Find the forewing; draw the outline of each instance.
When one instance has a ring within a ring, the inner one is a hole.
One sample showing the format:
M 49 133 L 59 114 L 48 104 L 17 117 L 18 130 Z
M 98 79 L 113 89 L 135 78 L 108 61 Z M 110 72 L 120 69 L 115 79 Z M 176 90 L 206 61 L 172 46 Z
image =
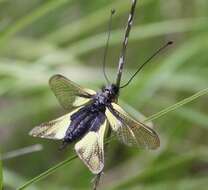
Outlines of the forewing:
M 61 75 L 55 75 L 51 77 L 49 81 L 49 84 L 52 90 L 62 106 L 63 106 L 63 108 L 69 111 L 73 110 L 75 108 L 85 104 L 89 102 L 90 101 L 92 96 L 96 94 L 96 92 L 92 90 L 88 89 L 85 89 L 81 87 L 75 83 L 71 81 L 65 77 Z
M 135 146 L 152 149 L 156 149 L 160 145 L 160 141 L 158 136 L 156 132 L 154 130 L 147 126 L 135 120 L 131 117 L 118 105 L 114 103 L 111 104 L 111 108 L 107 109 L 106 110 L 106 115 L 109 122 L 112 128 L 116 133 L 120 141 L 129 146 Z
M 82 108 L 79 108 L 75 110 L 74 111 L 67 114 L 57 119 L 44 123 L 41 124 L 41 125 L 34 128 L 29 132 L 29 135 L 36 137 L 45 138 L 47 139 L 62 140 L 65 136 L 67 130 L 70 125 L 71 120 L 70 118 L 73 113 L 77 112 L 77 111 Z
M 93 131 L 88 132 L 80 141 L 75 144 L 75 149 L 79 157 L 85 164 L 88 167 L 92 173 L 96 174 L 100 173 L 103 169 L 104 165 L 104 147 L 103 145 L 104 141 L 104 137 L 106 126 L 106 119 L 105 122 L 101 125 L 99 130 L 97 132 Z

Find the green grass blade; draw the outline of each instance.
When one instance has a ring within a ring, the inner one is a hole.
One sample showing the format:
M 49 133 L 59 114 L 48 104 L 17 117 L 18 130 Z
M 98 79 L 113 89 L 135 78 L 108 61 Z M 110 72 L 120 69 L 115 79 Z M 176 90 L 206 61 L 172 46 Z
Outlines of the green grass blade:
M 105 7 L 100 8 L 100 9 L 95 11 L 89 15 L 85 16 L 77 21 L 68 24 L 45 36 L 46 40 L 54 43 L 60 45 L 67 42 L 68 43 L 72 40 L 78 39 L 81 36 L 85 34 L 99 26 L 108 21 L 109 19 L 108 15 L 105 14 L 109 13 L 110 15 L 110 11 L 112 8 L 116 8 L 116 13 L 114 16 L 114 18 L 119 16 L 128 10 L 129 6 L 129 2 L 128 1 L 124 1 L 116 0 L 118 1 L 114 1 L 110 4 Z M 143 5 L 151 2 L 153 0 L 148 0 L 140 3 Z
M 176 172 L 180 175 L 181 171 L 185 168 L 186 169 L 190 169 L 192 165 L 193 161 L 203 158 L 207 158 L 207 152 L 204 150 L 193 150 L 187 153 L 186 153 L 179 156 L 175 156 L 157 165 L 153 165 L 146 169 L 142 172 L 138 174 L 138 175 L 120 183 L 121 184 L 114 185 L 114 187 L 109 189 L 115 190 L 128 189 L 130 189 L 129 188 L 142 183 L 148 182 L 150 179 L 152 183 L 154 179 L 161 178 L 162 178 L 164 182 L 165 177 L 167 180 L 172 174 L 172 172 Z M 177 176 L 180 178 L 182 176 Z
M 208 118 L 207 114 L 201 112 L 200 110 L 198 111 L 194 109 L 184 108 L 180 108 L 182 109 L 177 110 L 176 115 L 177 115 L 182 118 L 184 118 L 188 121 L 193 122 L 191 123 L 195 124 L 200 127 L 206 129 L 208 129 Z
M 53 0 L 45 3 L 40 7 L 33 11 L 29 14 L 26 16 L 25 16 L 17 21 L 16 22 L 16 23 L 11 25 L 4 31 L 0 37 L 0 47 L 4 45 L 6 41 L 8 41 L 11 37 L 24 28 L 33 22 L 39 19 L 44 16 L 48 13 L 69 2 L 71 0 L 63 0 L 55 1 L 57 0 Z
M 109 18 L 105 15 L 113 8 L 111 7 L 116 7 L 117 12 L 119 13 L 114 15 L 118 17 L 121 13 L 125 12 L 128 7 L 129 2 L 125 1 L 116 1 L 112 3 L 111 4 L 101 8 L 88 15 L 83 18 L 79 19 L 79 20 L 72 23 L 67 24 L 53 32 L 45 36 L 45 40 L 52 42 L 59 45 L 68 42 L 77 38 L 85 33 L 86 33 L 99 25 L 106 22 Z
M 62 162 L 61 162 L 56 165 L 52 167 L 46 171 L 42 173 L 34 178 L 30 180 L 23 185 L 16 190 L 22 190 L 26 188 L 32 184 L 39 181 L 43 179 L 54 172 L 55 171 L 60 168 L 67 165 L 73 160 L 78 157 L 75 155 L 67 159 Z
M 148 179 L 155 176 L 159 175 L 159 174 L 167 172 L 167 170 L 170 170 L 177 167 L 178 166 L 182 166 L 186 163 L 191 161 L 197 156 L 194 154 L 192 155 L 184 155 L 180 157 L 176 158 L 173 158 L 167 161 L 166 162 L 156 166 L 154 169 L 151 167 L 147 169 L 138 176 L 132 178 L 127 180 L 113 188 L 111 189 L 116 190 L 123 189 L 127 189 L 132 186 L 135 185 L 140 182 L 141 183 L 147 179 Z
M 180 67 L 184 66 L 184 65 L 189 63 L 188 60 L 193 56 L 195 56 L 201 51 L 205 48 L 207 48 L 208 40 L 207 35 L 201 35 L 200 38 L 198 37 L 193 38 L 189 41 L 178 47 L 178 49 L 169 56 L 150 73 L 148 75 L 144 76 L 142 80 L 138 80 L 137 84 L 140 87 L 138 95 L 134 97 L 134 100 L 139 101 L 140 106 L 143 105 L 152 98 L 155 92 L 163 86 L 164 81 L 168 81 Z M 139 99 L 139 97 L 143 97 L 141 98 Z
M 5 2 L 9 0 L 0 0 L 0 3 L 4 3 Z
M 167 108 L 149 117 L 144 121 L 146 122 L 151 121 L 159 118 L 170 112 L 175 110 L 188 103 L 189 103 L 194 100 L 204 95 L 208 94 L 208 88 L 206 89 L 204 89 L 189 97 Z M 58 169 L 61 167 L 68 165 L 68 164 L 78 156 L 75 155 L 71 157 L 58 164 L 46 171 L 34 178 L 25 183 L 25 184 L 18 188 L 18 190 L 22 190 L 34 183 L 39 181 L 43 179 L 49 175 L 53 173 Z
M 9 169 L 4 167 L 3 169 L 4 173 L 4 186 L 8 187 L 8 189 L 15 189 L 25 182 L 26 180 L 25 178 L 20 175 L 20 174 L 13 171 Z M 34 184 L 30 186 L 29 189 L 30 190 L 35 190 L 39 189 L 37 188 L 36 187 Z
M 191 92 L 196 92 L 207 87 L 207 80 L 206 76 L 200 75 L 200 71 L 197 71 L 197 73 L 191 73 L 193 72 L 187 73 L 189 72 L 174 73 L 169 80 L 165 81 L 164 80 L 163 87 L 166 89 L 173 91 L 179 91 L 186 92 L 184 91 Z
M 153 184 L 148 184 L 144 186 L 140 184 L 137 185 L 133 187 L 128 189 L 129 190 L 161 190 L 165 189 L 178 190 L 197 190 L 195 189 L 203 190 L 207 190 L 207 184 L 208 178 L 207 176 L 203 176 L 199 178 L 194 178 L 186 177 L 181 179 L 165 181 L 161 182 L 151 183 Z
M 131 41 L 135 41 L 152 37 L 162 36 L 175 33 L 180 33 L 197 30 L 202 30 L 206 28 L 208 19 L 206 18 L 188 18 L 190 19 L 185 19 L 171 20 L 163 21 L 156 23 L 152 23 L 143 25 L 135 26 L 132 28 L 132 32 L 129 40 Z M 76 43 L 72 44 L 68 47 L 68 51 L 75 55 L 80 55 L 96 49 L 105 46 L 106 33 L 101 33 L 103 34 L 94 35 L 91 37 L 85 38 L 84 40 L 76 41 Z M 116 30 L 111 32 L 111 42 L 110 40 L 111 45 L 115 45 L 120 43 L 122 38 L 123 31 L 121 30 Z
M 0 155 L 0 190 L 3 189 L 3 175 L 2 166 L 1 153 Z
M 207 130 L 208 128 L 208 117 L 206 113 L 204 113 L 199 109 L 194 109 L 194 107 L 192 106 L 188 106 L 184 107 L 181 107 L 173 112 L 173 115 L 177 116 L 178 118 L 182 118 L 189 122 L 198 125 L 196 126 Z M 152 106 L 159 109 L 163 109 L 165 107 L 169 107 L 166 105 L 173 105 L 173 103 L 171 100 L 164 98 L 166 97 L 161 98 L 155 97 L 154 99 L 155 101 L 150 102 L 150 107 Z
M 208 94 L 208 88 L 204 89 L 187 98 L 186 98 L 179 102 L 155 114 L 154 114 L 146 119 L 145 121 L 148 122 L 146 121 L 151 121 L 159 118 L 167 114 L 168 113 L 173 111 L 183 106 L 188 103 L 189 103 L 202 96 Z

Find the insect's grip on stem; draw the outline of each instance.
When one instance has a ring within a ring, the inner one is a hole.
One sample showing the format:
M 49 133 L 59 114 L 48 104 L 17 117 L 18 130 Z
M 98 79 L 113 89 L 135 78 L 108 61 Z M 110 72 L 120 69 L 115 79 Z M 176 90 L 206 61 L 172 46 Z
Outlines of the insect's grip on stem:
M 120 87 L 120 85 L 123 69 L 125 63 L 126 51 L 128 43 L 128 41 L 131 29 L 133 22 L 137 0 L 132 0 L 132 4 L 128 20 L 125 33 L 124 39 L 123 41 L 121 53 L 119 58 L 119 62 L 116 81 L 116 86 Z
M 97 174 L 93 180 L 93 186 L 92 190 L 97 190 L 100 180 L 102 173 L 102 172 L 98 174 Z
M 135 12 L 135 11 L 137 0 L 132 0 L 132 4 L 128 20 L 125 33 L 124 40 L 122 46 L 121 54 L 120 54 L 118 70 L 117 75 L 116 84 L 119 88 L 120 84 L 121 78 L 124 64 L 125 62 L 126 49 L 128 44 L 128 40 L 132 25 Z M 95 177 L 93 184 L 93 190 L 97 190 L 98 184 L 99 184 L 102 173 L 102 172 L 98 174 Z M 111 134 L 111 132 L 110 127 L 107 133 L 107 138 L 109 138 Z M 103 63 L 103 68 L 105 67 Z M 111 13 L 114 14 L 114 12 Z M 105 59 L 104 62 L 105 64 Z

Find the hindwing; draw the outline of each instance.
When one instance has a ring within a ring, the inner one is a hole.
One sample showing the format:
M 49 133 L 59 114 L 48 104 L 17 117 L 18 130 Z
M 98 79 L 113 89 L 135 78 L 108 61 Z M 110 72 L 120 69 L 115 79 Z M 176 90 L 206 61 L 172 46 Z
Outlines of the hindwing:
M 100 173 L 103 169 L 104 165 L 104 137 L 106 126 L 106 119 L 103 124 L 100 127 L 98 131 L 91 131 L 86 134 L 80 141 L 76 143 L 75 148 L 76 151 L 79 157 L 85 164 L 90 170 L 92 173 L 96 174 Z

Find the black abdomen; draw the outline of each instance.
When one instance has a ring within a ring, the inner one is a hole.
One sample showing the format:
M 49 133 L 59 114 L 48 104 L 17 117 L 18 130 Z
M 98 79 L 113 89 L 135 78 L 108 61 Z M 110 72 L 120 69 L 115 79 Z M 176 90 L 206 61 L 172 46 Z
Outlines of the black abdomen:
M 69 127 L 66 133 L 64 140 L 66 142 L 72 142 L 80 138 L 84 135 L 89 131 L 97 131 L 104 122 L 105 118 L 105 115 L 104 110 L 106 109 L 99 109 L 101 108 L 99 105 L 91 104 L 82 108 L 71 116 L 71 122 Z

